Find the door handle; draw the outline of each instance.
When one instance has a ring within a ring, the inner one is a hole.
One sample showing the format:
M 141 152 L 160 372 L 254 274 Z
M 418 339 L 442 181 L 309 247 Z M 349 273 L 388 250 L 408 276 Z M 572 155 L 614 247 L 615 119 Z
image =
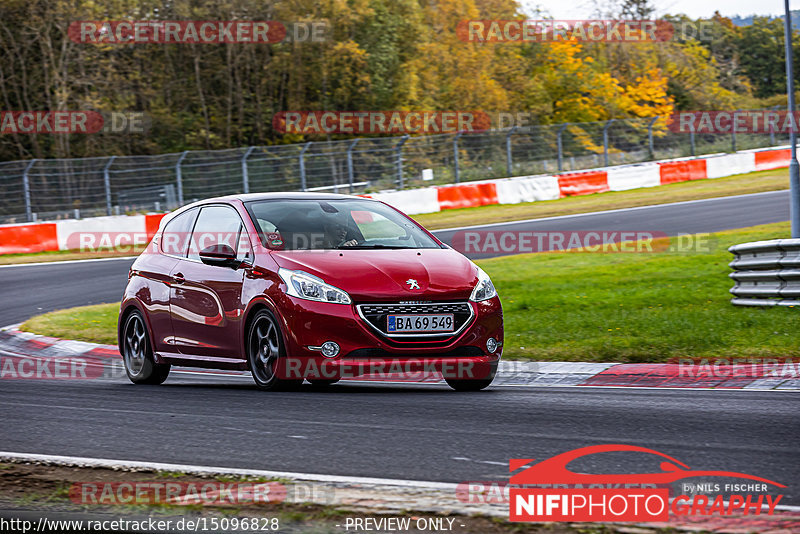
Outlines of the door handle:
M 185 278 L 183 274 L 179 272 L 172 275 L 172 279 L 173 283 L 178 284 L 182 284 L 185 282 Z

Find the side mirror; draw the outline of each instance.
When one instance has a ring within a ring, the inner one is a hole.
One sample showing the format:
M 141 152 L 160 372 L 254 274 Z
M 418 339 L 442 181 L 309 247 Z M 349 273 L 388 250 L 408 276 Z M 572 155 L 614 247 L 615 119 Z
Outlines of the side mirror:
M 236 258 L 236 252 L 229 245 L 222 243 L 218 243 L 202 250 L 199 254 L 200 260 L 205 264 L 214 266 L 238 268 L 240 262 Z

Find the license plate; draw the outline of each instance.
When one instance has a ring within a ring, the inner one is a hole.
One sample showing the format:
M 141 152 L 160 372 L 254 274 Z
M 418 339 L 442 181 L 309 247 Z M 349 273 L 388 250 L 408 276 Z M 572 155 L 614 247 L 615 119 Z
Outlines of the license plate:
M 449 332 L 454 330 L 454 325 L 453 314 L 440 314 L 436 315 L 430 314 L 424 315 L 388 315 L 387 320 L 387 332 Z

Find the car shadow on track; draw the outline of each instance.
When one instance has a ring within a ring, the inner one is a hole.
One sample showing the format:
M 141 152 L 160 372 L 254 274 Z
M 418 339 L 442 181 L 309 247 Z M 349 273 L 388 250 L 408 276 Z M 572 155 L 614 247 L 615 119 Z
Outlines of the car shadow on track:
M 316 395 L 329 394 L 341 395 L 346 394 L 396 394 L 400 393 L 409 395 L 429 394 L 442 394 L 457 395 L 466 393 L 453 391 L 445 384 L 422 384 L 418 383 L 400 384 L 392 384 L 382 383 L 368 384 L 360 383 L 356 384 L 340 383 L 324 387 L 315 386 L 306 384 L 294 389 L 283 391 L 261 391 L 253 384 L 189 382 L 185 381 L 174 383 L 167 382 L 159 386 L 138 386 L 137 389 L 142 388 L 164 389 L 181 388 L 239 391 L 252 391 L 259 394 L 270 395 L 285 395 L 312 394 Z M 493 391 L 489 389 L 471 393 L 475 394 L 489 394 Z

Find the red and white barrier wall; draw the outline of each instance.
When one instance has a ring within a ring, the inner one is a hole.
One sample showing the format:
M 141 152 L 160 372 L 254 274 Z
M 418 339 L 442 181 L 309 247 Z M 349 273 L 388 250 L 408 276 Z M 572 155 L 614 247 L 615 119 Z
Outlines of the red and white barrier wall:
M 386 202 L 409 214 L 431 213 L 447 209 L 481 206 L 495 204 L 510 204 L 552 199 L 610 191 L 619 191 L 700 179 L 717 178 L 756 171 L 789 167 L 789 148 L 768 149 L 742 152 L 619 166 L 550 175 L 527 176 L 409 190 L 365 195 Z
M 8 225 L 0 226 L 0 254 L 25 253 L 64 250 L 72 250 L 84 248 L 107 248 L 147 243 L 157 230 L 161 220 L 166 214 L 158 214 L 101 217 L 43 223 Z
M 511 204 L 545 200 L 610 191 L 619 191 L 693 180 L 716 178 L 757 171 L 789 167 L 789 148 L 782 148 L 767 149 L 619 166 L 553 175 L 525 176 L 365 195 L 385 202 L 408 214 L 434 213 L 442 210 L 500 204 Z M 131 235 L 138 236 L 137 242 L 150 240 L 164 214 L 104 217 L 30 224 L 0 225 L 0 254 L 79 249 L 81 245 L 75 236 L 108 232 L 118 236 Z M 126 245 L 131 243 L 112 243 L 86 244 L 92 247 Z

